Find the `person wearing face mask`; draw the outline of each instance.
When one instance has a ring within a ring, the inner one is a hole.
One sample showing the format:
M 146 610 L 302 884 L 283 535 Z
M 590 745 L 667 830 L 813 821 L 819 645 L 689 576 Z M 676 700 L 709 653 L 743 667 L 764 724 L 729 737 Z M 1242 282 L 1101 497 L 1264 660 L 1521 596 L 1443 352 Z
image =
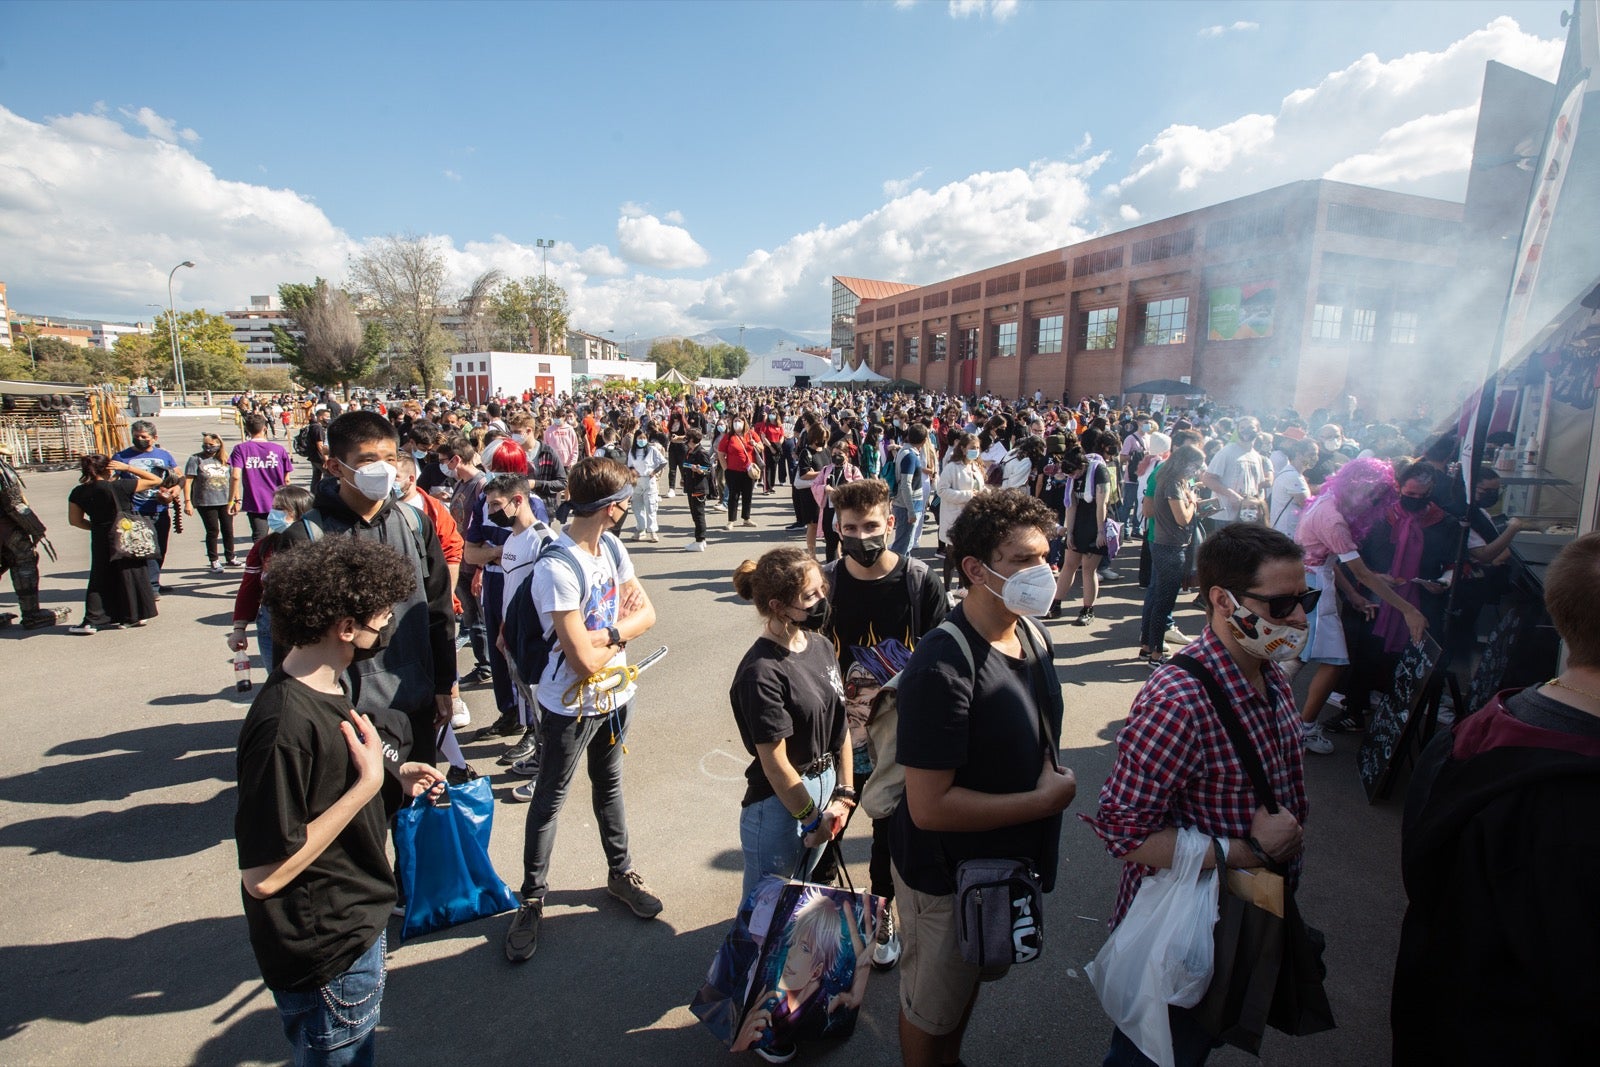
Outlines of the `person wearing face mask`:
M 737 595 L 755 604 L 763 622 L 761 634 L 736 667 L 729 692 L 735 723 L 751 761 L 746 770 L 739 826 L 744 862 L 740 901 L 746 900 L 765 874 L 792 875 L 804 849 L 816 849 L 841 832 L 856 801 L 853 755 L 844 706 L 845 694 L 832 644 L 819 632 L 827 627 L 829 608 L 819 566 L 799 548 L 783 547 L 766 552 L 758 561 L 744 560 L 732 575 Z M 800 872 L 805 878 L 817 859 L 814 851 Z
M 659 542 L 659 524 L 658 513 L 660 493 L 657 477 L 667 466 L 667 458 L 661 446 L 650 439 L 645 425 L 641 424 L 633 433 L 625 464 L 635 475 L 633 506 L 635 528 L 633 541 Z
M 823 574 L 830 611 L 824 634 L 831 638 L 844 687 L 846 716 L 850 727 L 856 782 L 863 785 L 872 769 L 867 742 L 867 722 L 872 703 L 888 676 L 884 663 L 898 661 L 944 620 L 948 604 L 943 583 L 927 564 L 915 557 L 898 555 L 887 548 L 893 531 L 887 484 L 877 479 L 861 479 L 840 486 L 832 499 L 844 558 L 824 564 Z M 872 820 L 871 892 L 892 902 L 894 891 L 888 843 L 889 821 Z M 902 951 L 891 912 L 879 929 L 873 962 L 881 969 L 893 967 Z
M 1150 578 L 1144 598 L 1139 656 L 1155 667 L 1163 662 L 1167 628 L 1187 573 L 1186 554 L 1198 516 L 1195 481 L 1204 467 L 1203 453 L 1191 444 L 1173 449 L 1169 458 L 1160 464 L 1154 477 L 1151 524 L 1153 533 L 1147 540 L 1151 558 Z
M 827 454 L 827 460 L 815 478 L 811 490 L 817 505 L 818 515 L 815 527 L 808 531 L 807 544 L 808 551 L 814 553 L 816 532 L 820 531 L 824 537 L 825 559 L 831 561 L 838 559 L 840 538 L 834 503 L 835 496 L 841 488 L 862 479 L 862 473 L 850 460 L 843 443 L 836 442 Z
M 727 489 L 728 527 L 732 528 L 737 518 L 741 526 L 750 527 L 757 525 L 749 518 L 755 479 L 761 472 L 761 457 L 764 452 L 764 446 L 749 429 L 743 417 L 736 415 L 730 423 L 728 432 L 721 437 L 716 446 L 726 478 Z
M 1299 880 L 1308 801 L 1293 690 L 1279 664 L 1294 657 L 1307 639 L 1307 611 L 1323 593 L 1306 587 L 1301 548 L 1280 532 L 1255 524 L 1233 524 L 1206 540 L 1199 552 L 1198 575 L 1208 626 L 1184 651 L 1185 661 L 1160 666 L 1141 689 L 1116 740 L 1117 754 L 1089 824 L 1124 867 L 1110 922 L 1113 929 L 1124 919 L 1146 873 L 1172 867 L 1179 828 L 1192 828 L 1223 842 L 1223 861 L 1232 869 L 1284 864 L 1291 889 Z M 1261 805 L 1203 679 L 1208 676 L 1218 685 L 1254 750 L 1278 807 L 1275 813 Z M 1217 1042 L 1203 1029 L 1192 1009 L 1173 1007 L 1167 1011 L 1174 1062 L 1181 1067 L 1202 1065 Z M 1153 1062 L 1118 1028 L 1104 1062 L 1111 1067 L 1146 1067 Z M 1202 864 L 1214 869 L 1218 857 L 1209 849 Z
M 285 532 L 284 548 L 336 535 L 379 541 L 401 549 L 412 564 L 417 581 L 408 598 L 396 608 L 395 633 L 381 653 L 352 667 L 357 708 L 379 720 L 398 715 L 409 720 L 414 755 L 425 762 L 433 762 L 436 728 L 450 721 L 456 689 L 455 620 L 449 571 L 431 520 L 415 508 L 397 503 L 392 494 L 397 480 L 398 437 L 388 420 L 373 412 L 352 412 L 340 416 L 329 425 L 327 477 L 314 498 L 313 507 Z
M 264 573 L 271 559 L 281 546 L 284 532 L 312 507 L 313 495 L 302 487 L 290 485 L 280 488 L 274 496 L 268 515 L 269 534 L 253 543 L 246 558 L 239 587 L 235 596 L 232 629 L 227 640 L 228 650 L 236 652 L 248 649 L 247 629 L 253 621 L 256 625 L 258 650 L 262 668 L 270 672 L 276 665 L 276 651 L 272 641 L 270 621 L 262 594 Z
M 435 490 L 442 490 L 443 497 L 448 498 L 452 480 L 435 461 L 435 451 L 445 437 L 437 423 L 425 418 L 413 423 L 408 436 L 407 444 L 417 467 L 416 488 L 422 493 L 435 496 L 441 495 Z
M 157 599 L 171 588 L 160 584 L 160 579 L 173 526 L 171 504 L 181 502 L 181 485 L 175 490 L 170 490 L 159 484 L 153 488 L 138 488 L 133 495 L 133 511 L 151 519 L 156 529 L 158 553 L 145 561 L 146 573 L 153 595 Z M 133 445 L 114 454 L 111 459 L 128 467 L 155 474 L 162 477 L 179 469 L 178 463 L 171 453 L 160 447 L 155 424 L 146 420 L 137 420 L 129 426 Z M 116 470 L 116 476 L 124 482 L 136 476 L 124 470 Z
M 1460 529 L 1434 501 L 1437 472 L 1424 461 L 1408 465 L 1398 476 L 1399 496 L 1362 542 L 1362 558 L 1373 571 L 1392 579 L 1399 597 L 1421 610 L 1436 633 L 1442 624 L 1446 598 L 1459 545 Z M 1374 631 L 1385 657 L 1397 656 L 1411 639 L 1404 619 L 1395 607 L 1384 603 L 1378 610 Z
M 219 538 L 229 566 L 241 565 L 235 556 L 233 517 L 229 509 L 230 495 L 230 473 L 226 446 L 217 434 L 202 434 L 200 450 L 188 457 L 184 469 L 184 508 L 187 515 L 199 510 L 204 528 L 206 549 L 211 572 L 220 574 L 223 569 L 222 557 L 219 553 Z
M 268 533 L 266 515 L 277 490 L 288 483 L 293 470 L 293 463 L 288 450 L 281 444 L 267 440 L 265 417 L 251 414 L 244 419 L 245 439 L 221 460 L 230 467 L 230 491 L 225 502 L 230 516 L 242 511 L 248 516 L 252 539 L 258 540 Z M 235 565 L 231 550 L 228 554 L 230 567 Z M 210 527 L 207 523 L 208 543 L 211 536 Z
M 488 475 L 478 467 L 479 454 L 470 441 L 458 435 L 451 435 L 439 444 L 436 456 L 440 467 L 455 485 L 448 498 L 451 518 L 465 539 L 479 510 Z M 486 621 L 478 595 L 481 588 L 482 565 L 468 559 L 464 542 L 463 556 L 454 590 L 455 597 L 460 606 L 460 625 L 472 649 L 475 663 L 473 669 L 460 679 L 461 686 L 477 686 L 490 683 L 493 676 L 488 654 Z
M 1260 433 L 1258 420 L 1247 416 L 1239 419 L 1233 426 L 1233 439 L 1228 441 L 1226 431 L 1222 435 L 1226 442 L 1213 459 L 1201 477 L 1201 483 L 1212 491 L 1221 504 L 1216 512 L 1206 520 L 1208 532 L 1215 533 L 1228 524 L 1239 520 L 1240 504 L 1261 496 L 1266 482 L 1265 458 L 1256 451 L 1255 442 Z
M 948 456 L 941 469 L 936 489 L 941 503 L 938 526 L 938 541 L 945 550 L 941 552 L 943 560 L 943 582 L 948 589 L 958 573 L 956 563 L 948 551 L 949 532 L 967 504 L 975 495 L 985 490 L 986 465 L 982 462 L 978 436 L 973 433 L 954 433 Z
M 1011 857 L 1027 861 L 1048 893 L 1055 885 L 1063 811 L 1076 795 L 1074 774 L 1060 765 L 1057 741 L 1064 708 L 1050 640 L 1034 619 L 1049 608 L 1055 582 L 1046 558 L 1055 520 L 1046 505 L 1019 490 L 998 490 L 975 495 L 950 531 L 949 542 L 970 592 L 959 606 L 917 645 L 899 679 L 897 760 L 905 769 L 905 796 L 891 819 L 890 846 L 902 941 L 899 1035 L 904 1064 L 955 1064 L 981 981 L 999 978 L 1004 969 L 983 970 L 963 958 L 958 947 L 954 871 L 962 861 Z
M 335 537 L 296 550 L 275 563 L 266 583 L 266 597 L 288 650 L 256 695 L 241 727 L 237 751 L 236 845 L 249 938 L 264 982 L 272 992 L 296 1063 L 373 1063 L 385 976 L 385 930 L 398 895 L 384 840 L 387 825 L 402 801 L 443 785 L 442 777 L 425 762 L 399 762 L 412 740 L 390 728 L 407 726 L 353 709 L 349 680 L 357 667 L 382 655 L 384 637 L 416 587 L 415 567 L 399 551 L 378 542 Z

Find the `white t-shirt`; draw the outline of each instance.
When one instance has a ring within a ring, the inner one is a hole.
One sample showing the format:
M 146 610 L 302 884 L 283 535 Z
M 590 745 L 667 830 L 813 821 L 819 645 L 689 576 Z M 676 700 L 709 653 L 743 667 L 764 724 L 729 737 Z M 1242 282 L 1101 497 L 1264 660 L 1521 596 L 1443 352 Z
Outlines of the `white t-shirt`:
M 548 526 L 536 520 L 526 531 L 511 533 L 503 544 L 500 566 L 504 574 L 502 605 L 502 618 L 506 614 L 515 595 L 533 575 L 535 561 L 542 546 L 554 536 Z
M 1305 496 L 1308 492 L 1308 486 L 1302 474 L 1291 464 L 1278 474 L 1273 486 L 1270 504 L 1271 512 L 1270 519 L 1274 528 L 1288 536 L 1294 537 L 1304 505 L 1291 502 L 1295 496 Z
M 556 611 L 581 611 L 585 630 L 603 630 L 617 623 L 621 587 L 634 577 L 634 570 L 626 549 L 609 534 L 603 536 L 613 541 L 610 550 L 602 543 L 598 557 L 592 555 L 563 532 L 555 544 L 566 548 L 580 563 L 586 578 L 580 587 L 572 568 L 549 549 L 534 567 L 532 597 L 543 618 L 551 619 Z M 557 642 L 537 687 L 538 704 L 550 711 L 569 715 L 590 714 L 604 709 L 596 708 L 592 689 L 583 691 L 581 702 L 565 703 L 565 694 L 580 679 Z M 617 706 L 629 702 L 637 689 L 631 684 L 614 691 L 609 700 Z M 626 665 L 625 650 L 619 650 L 606 666 Z M 620 560 L 620 568 L 612 565 L 612 549 Z M 553 626 L 545 632 L 553 635 Z
M 1237 442 L 1226 445 L 1217 453 L 1208 467 L 1208 472 L 1220 478 L 1224 486 L 1247 498 L 1259 496 L 1264 477 L 1263 459 L 1253 448 Z M 1228 522 L 1237 521 L 1239 507 L 1226 494 L 1217 494 L 1221 504 L 1214 517 L 1219 521 Z

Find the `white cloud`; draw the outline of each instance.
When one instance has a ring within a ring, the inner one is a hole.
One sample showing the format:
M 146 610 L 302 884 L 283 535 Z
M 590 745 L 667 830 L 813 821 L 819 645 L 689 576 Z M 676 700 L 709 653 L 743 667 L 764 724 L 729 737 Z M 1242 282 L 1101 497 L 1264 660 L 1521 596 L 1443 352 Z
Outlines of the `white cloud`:
M 893 0 L 893 7 L 899 10 L 908 10 L 915 6 L 916 0 Z
M 1247 32 L 1259 29 L 1259 23 L 1241 20 L 1225 26 L 1220 24 L 1205 27 L 1198 31 L 1198 35 L 1204 38 L 1216 38 L 1230 32 Z
M 1131 204 L 1124 203 L 1119 206 L 1118 213 L 1119 217 L 1122 221 L 1130 223 L 1136 222 L 1142 217 L 1140 212 Z
M 902 196 L 909 192 L 926 173 L 928 168 L 924 167 L 906 178 L 885 180 L 882 184 L 883 194 L 887 197 L 893 198 Z
M 695 241 L 686 228 L 662 220 L 646 212 L 636 204 L 623 204 L 617 226 L 617 235 L 620 252 L 625 259 L 643 266 L 669 270 L 677 270 L 702 266 L 710 259 L 706 250 Z
M 948 11 L 951 17 L 961 19 L 972 17 L 989 17 L 999 21 L 1005 21 L 1017 13 L 1020 0 L 948 0 Z
M 170 143 L 176 143 L 180 140 L 187 143 L 196 143 L 200 139 L 198 133 L 190 128 L 178 129 L 174 121 L 158 114 L 150 107 L 141 107 L 136 110 L 125 108 L 119 109 L 121 113 L 141 126 L 150 134 L 160 140 Z M 104 104 L 96 104 L 96 114 L 105 114 Z
M 447 168 L 443 170 L 442 175 L 448 180 L 454 182 L 459 182 L 462 180 L 461 175 L 453 170 Z
M 685 220 L 681 212 L 674 210 L 665 213 L 662 217 L 663 221 L 676 225 L 682 225 Z

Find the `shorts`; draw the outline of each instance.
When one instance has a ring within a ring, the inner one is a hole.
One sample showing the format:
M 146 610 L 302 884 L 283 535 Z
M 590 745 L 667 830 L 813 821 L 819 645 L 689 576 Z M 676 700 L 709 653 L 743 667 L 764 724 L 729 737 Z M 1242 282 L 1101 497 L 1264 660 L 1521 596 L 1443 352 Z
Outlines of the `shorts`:
M 935 1037 L 951 1034 L 959 1028 L 979 983 L 996 980 L 1008 973 L 1009 965 L 985 968 L 963 960 L 958 947 L 953 895 L 931 895 L 908 887 L 895 869 L 893 874 L 902 946 L 900 965 L 900 1005 L 905 1018 L 923 1032 Z
M 808 526 L 814 526 L 820 520 L 820 507 L 810 487 L 792 489 L 797 521 Z

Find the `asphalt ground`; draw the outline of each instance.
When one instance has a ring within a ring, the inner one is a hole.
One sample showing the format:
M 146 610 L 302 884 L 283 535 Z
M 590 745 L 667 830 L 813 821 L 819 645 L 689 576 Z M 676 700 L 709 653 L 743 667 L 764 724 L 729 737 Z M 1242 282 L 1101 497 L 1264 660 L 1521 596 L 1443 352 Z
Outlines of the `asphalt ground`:
M 171 542 L 160 616 L 144 628 L 73 637 L 64 630 L 0 630 L 0 706 L 7 743 L 0 747 L 0 1061 L 11 1064 L 285 1063 L 288 1049 L 247 942 L 233 842 L 234 748 L 249 694 L 237 694 L 225 640 L 238 573 L 208 574 L 198 515 Z M 607 894 L 598 833 L 581 774 L 562 815 L 538 955 L 521 966 L 506 962 L 501 943 L 509 916 L 489 918 L 402 944 L 393 923 L 379 1049 L 384 1063 L 717 1064 L 729 1055 L 686 1010 L 736 908 L 741 868 L 737 823 L 744 762 L 726 693 L 733 669 L 760 629 L 754 610 L 734 596 L 729 575 L 741 560 L 794 540 L 787 489 L 755 499 L 756 529 L 712 529 L 707 553 L 682 552 L 692 530 L 683 496 L 663 501 L 661 543 L 627 545 L 661 621 L 631 649 L 639 657 L 663 642 L 672 652 L 642 679 L 625 765 L 634 864 L 666 903 L 659 919 L 641 922 Z M 1399 800 L 1369 806 L 1355 770 L 1356 737 L 1339 736 L 1335 755 L 1307 757 L 1311 804 L 1301 911 L 1327 934 L 1328 989 L 1340 1028 L 1297 1040 L 1269 1031 L 1260 1061 L 1272 1065 L 1373 1065 L 1388 1062 L 1388 993 L 1404 900 L 1398 872 Z M 1101 947 L 1120 869 L 1079 819 L 1066 819 L 1058 884 L 1046 901 L 1045 954 L 981 993 L 963 1051 L 966 1064 L 1099 1064 L 1112 1030 L 1082 969 Z M 1129 547 L 1122 580 L 1104 587 L 1092 627 L 1050 623 L 1067 706 L 1062 748 L 1080 783 L 1073 812 L 1090 811 L 1112 761 L 1114 736 L 1148 670 L 1133 659 L 1141 600 Z M 81 613 L 89 537 L 65 522 L 75 471 L 28 474 L 29 497 L 48 522 L 60 561 L 43 561 L 43 603 Z M 845 1044 L 803 1049 L 800 1063 L 898 1064 L 896 974 L 872 977 L 856 1032 Z M 498 804 L 491 853 L 503 878 L 518 885 L 526 805 Z M 182 458 L 214 424 L 165 418 L 163 445 Z M 844 852 L 859 885 L 866 882 L 868 842 L 865 823 L 849 830 Z M 476 727 L 494 718 L 490 691 L 466 690 Z M 491 773 L 498 745 L 467 746 L 478 769 Z M 1222 1049 L 1210 1062 L 1243 1065 L 1251 1056 Z M 1184 608 L 1179 628 L 1195 635 L 1199 613 Z M 502 802 L 519 778 L 494 775 Z M 8 581 L 0 593 L 0 610 L 17 610 Z

